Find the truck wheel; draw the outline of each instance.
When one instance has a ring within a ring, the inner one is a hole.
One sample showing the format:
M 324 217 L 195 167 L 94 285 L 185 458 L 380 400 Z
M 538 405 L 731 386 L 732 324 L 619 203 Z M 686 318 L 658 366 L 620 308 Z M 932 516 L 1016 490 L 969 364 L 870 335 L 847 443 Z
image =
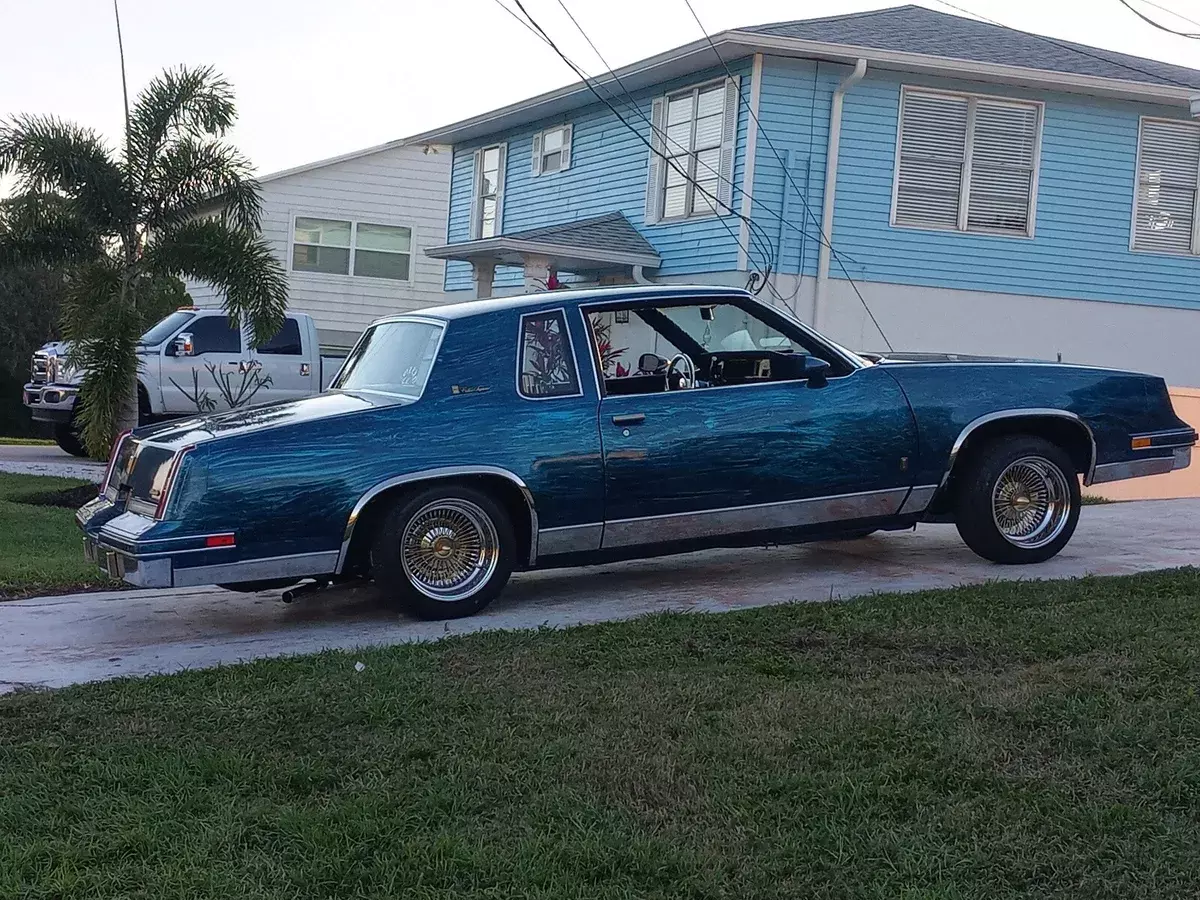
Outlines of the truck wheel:
M 75 430 L 74 422 L 54 425 L 54 440 L 61 449 L 72 456 L 81 457 L 88 457 L 87 452 Z
M 491 602 L 502 591 L 514 567 L 516 541 L 511 521 L 501 506 L 486 493 L 465 485 L 432 486 L 401 498 L 386 515 L 375 536 L 370 555 L 371 574 L 389 602 L 410 613 L 424 619 L 450 619 L 474 614 Z
M 994 441 L 969 461 L 956 490 L 955 523 L 964 542 L 979 556 L 999 564 L 1025 564 L 1042 562 L 1053 557 L 1069 542 L 1077 525 L 1081 504 L 1079 480 L 1069 455 L 1060 447 L 1044 439 L 1031 436 L 1016 436 Z

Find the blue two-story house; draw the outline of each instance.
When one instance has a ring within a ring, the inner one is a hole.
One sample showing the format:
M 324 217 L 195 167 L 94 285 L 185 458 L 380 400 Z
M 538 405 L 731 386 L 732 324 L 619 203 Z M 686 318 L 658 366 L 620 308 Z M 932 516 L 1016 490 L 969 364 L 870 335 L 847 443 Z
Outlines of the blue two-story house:
M 1042 358 L 1152 370 L 1176 385 L 1200 387 L 1200 121 L 1200 72 L 910 6 L 728 31 L 639 62 L 587 84 L 576 84 L 410 139 L 454 145 L 447 243 L 426 252 L 446 261 L 445 290 L 478 296 L 575 283 L 694 282 L 750 286 L 841 342 L 859 350 L 905 349 Z

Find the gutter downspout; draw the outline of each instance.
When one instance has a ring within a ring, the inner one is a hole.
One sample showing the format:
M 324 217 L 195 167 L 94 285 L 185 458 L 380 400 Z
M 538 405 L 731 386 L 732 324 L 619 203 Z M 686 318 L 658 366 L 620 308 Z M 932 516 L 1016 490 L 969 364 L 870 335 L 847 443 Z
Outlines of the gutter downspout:
M 813 303 L 813 327 L 819 331 L 822 327 L 824 296 L 829 275 L 836 189 L 838 170 L 843 103 L 845 94 L 865 77 L 867 69 L 867 60 L 859 57 L 853 71 L 840 82 L 833 93 L 830 116 L 830 126 L 827 153 L 817 277 Z

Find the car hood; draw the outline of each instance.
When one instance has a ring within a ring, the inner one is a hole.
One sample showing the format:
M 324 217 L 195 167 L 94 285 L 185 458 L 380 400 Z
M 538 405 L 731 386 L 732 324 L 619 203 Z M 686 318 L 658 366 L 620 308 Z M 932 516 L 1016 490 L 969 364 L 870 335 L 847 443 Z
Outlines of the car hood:
M 302 399 L 267 404 L 215 414 L 173 421 L 138 429 L 134 434 L 136 439 L 173 447 L 193 446 L 201 443 L 315 420 L 365 411 L 384 406 L 406 405 L 407 401 L 399 400 L 395 397 L 364 393 L 352 393 L 331 391 Z

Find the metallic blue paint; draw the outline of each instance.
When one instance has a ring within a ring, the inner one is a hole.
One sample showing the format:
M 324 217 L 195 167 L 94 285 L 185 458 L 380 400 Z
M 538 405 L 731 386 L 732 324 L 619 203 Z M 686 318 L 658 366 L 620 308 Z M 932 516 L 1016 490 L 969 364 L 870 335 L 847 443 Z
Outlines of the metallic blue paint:
M 529 487 L 540 529 L 813 499 L 898 490 L 941 484 L 954 447 L 970 423 L 997 411 L 1035 407 L 1078 415 L 1094 437 L 1098 465 L 1171 454 L 1170 447 L 1131 451 L 1130 435 L 1183 429 L 1188 440 L 1195 434 L 1175 416 L 1162 379 L 1131 373 L 1060 365 L 989 362 L 888 361 L 859 367 L 829 348 L 844 370 L 824 384 L 776 382 L 711 389 L 601 398 L 581 306 L 718 299 L 743 305 L 785 330 L 794 329 L 743 291 L 712 287 L 658 286 L 563 292 L 440 307 L 420 316 L 446 321 L 446 333 L 423 396 L 413 403 L 379 395 L 338 393 L 139 429 L 133 440 L 183 454 L 162 521 L 124 511 L 127 494 L 87 504 L 77 518 L 84 531 L 101 546 L 137 559 L 169 557 L 174 570 L 340 550 L 355 505 L 381 484 L 412 473 L 463 465 L 504 469 Z M 515 391 L 520 315 L 564 307 L 581 380 L 579 396 L 528 400 Z M 901 526 L 918 521 L 921 503 L 904 514 L 869 520 L 874 527 Z M 204 548 L 203 535 L 232 532 L 234 547 Z M 853 515 L 843 510 L 825 532 L 841 530 Z M 641 423 L 616 425 L 613 416 L 644 415 Z M 801 536 L 821 537 L 821 526 Z M 573 562 L 597 558 L 576 553 Z

